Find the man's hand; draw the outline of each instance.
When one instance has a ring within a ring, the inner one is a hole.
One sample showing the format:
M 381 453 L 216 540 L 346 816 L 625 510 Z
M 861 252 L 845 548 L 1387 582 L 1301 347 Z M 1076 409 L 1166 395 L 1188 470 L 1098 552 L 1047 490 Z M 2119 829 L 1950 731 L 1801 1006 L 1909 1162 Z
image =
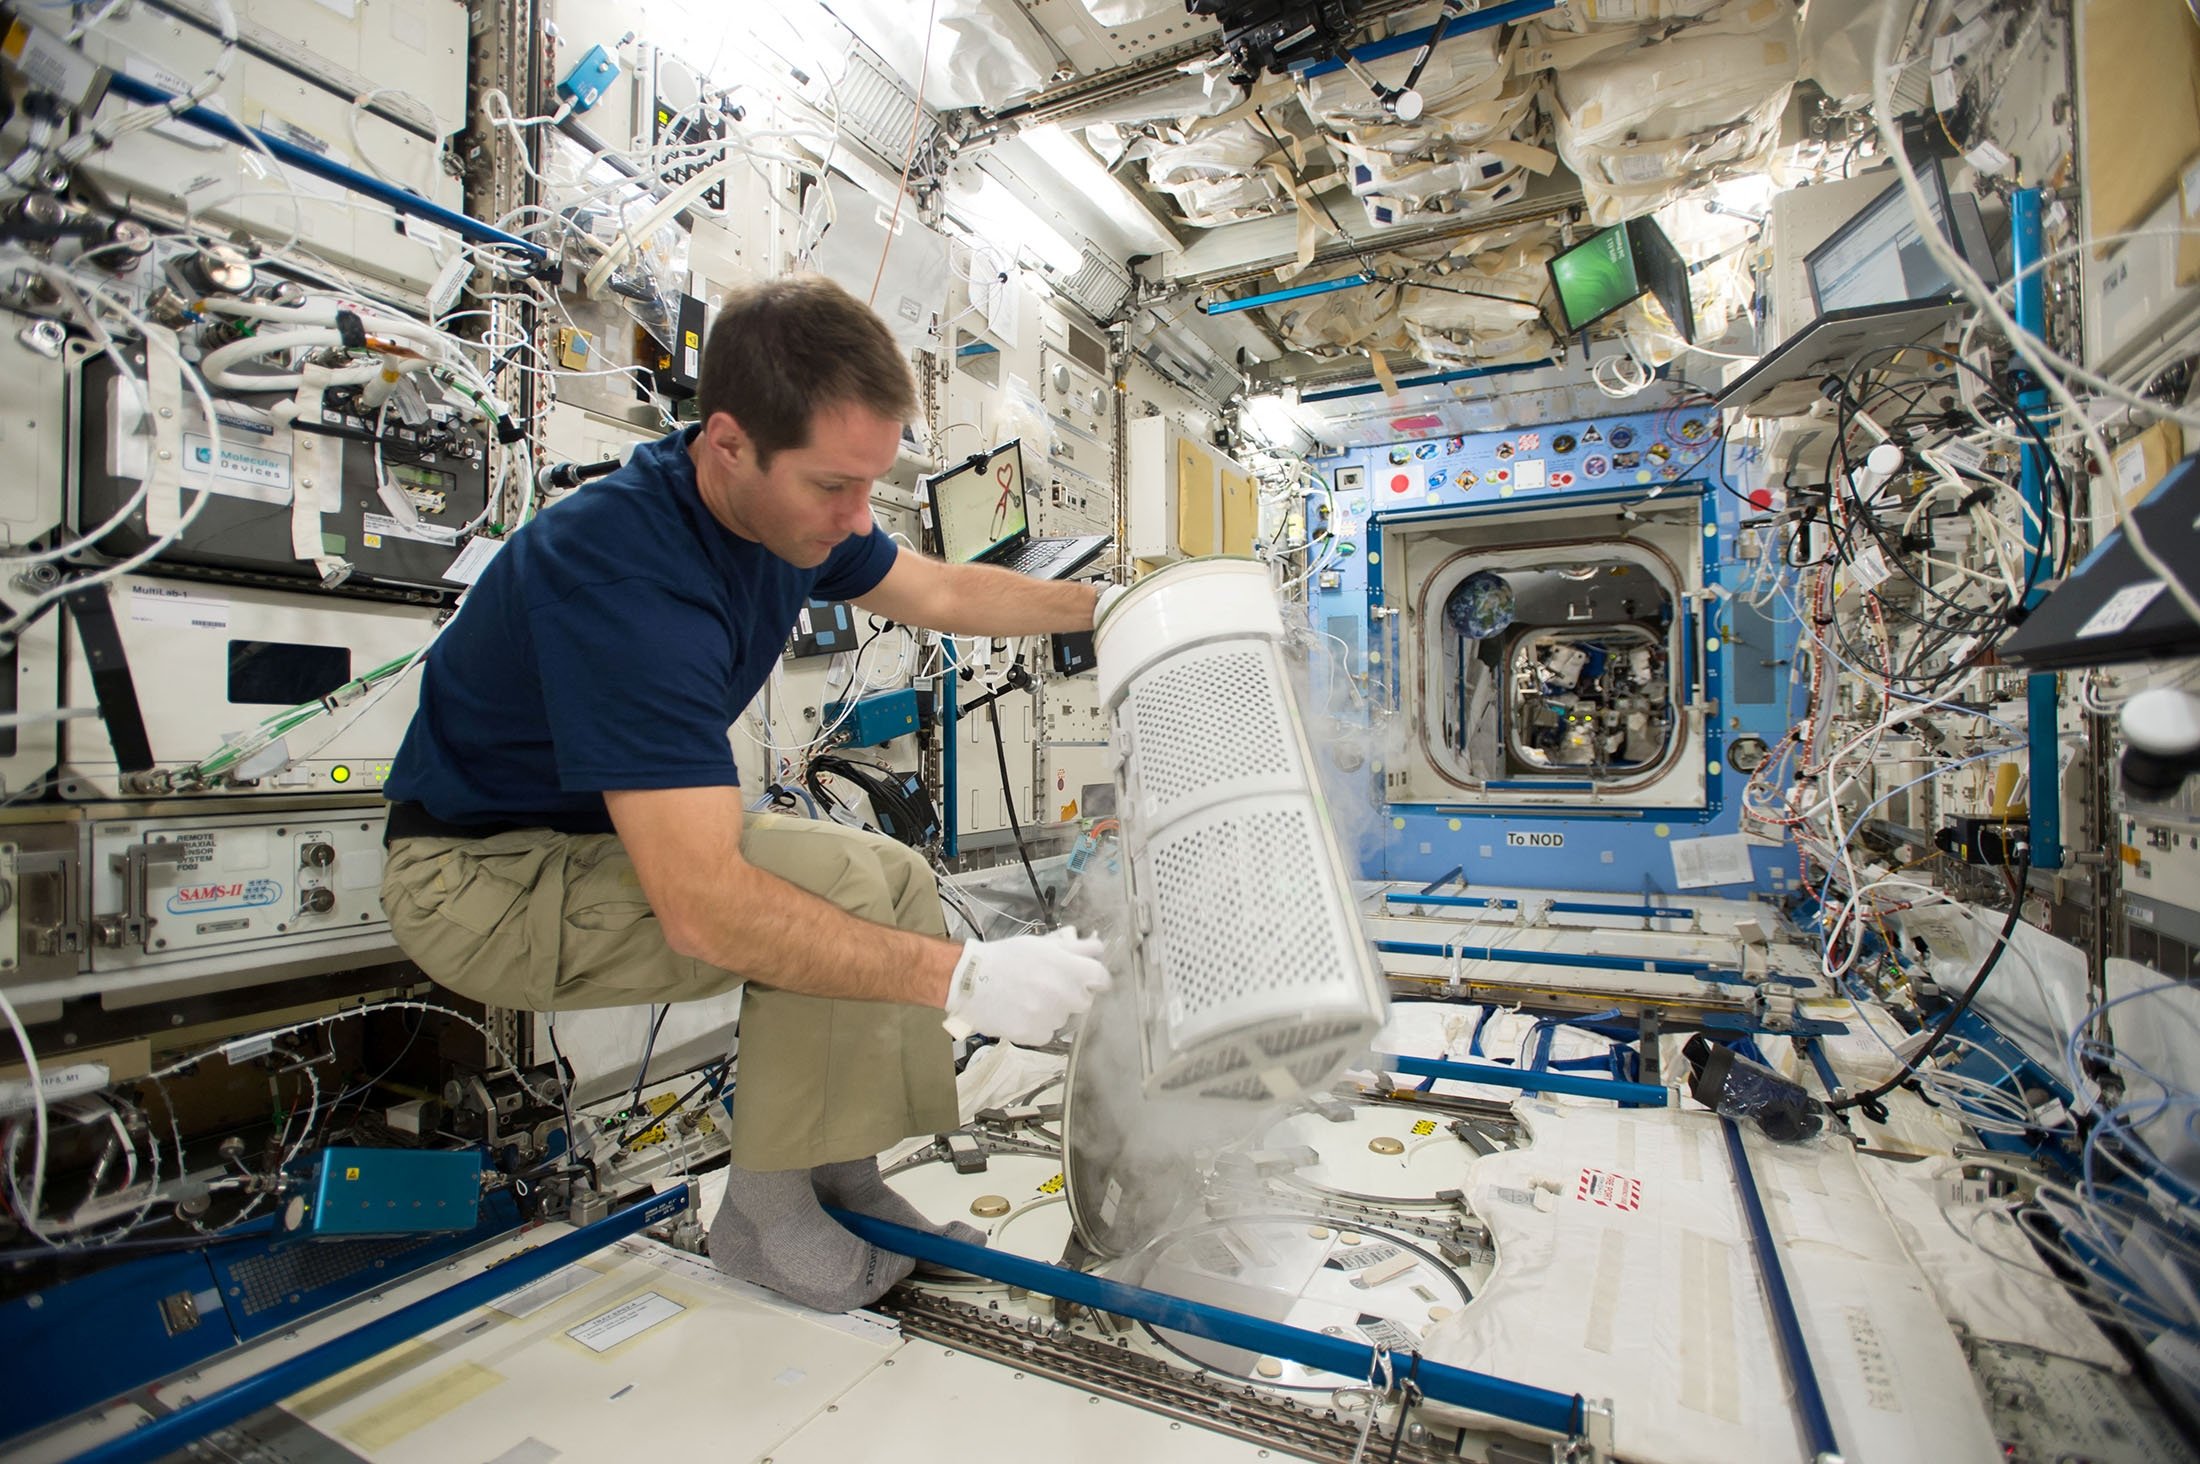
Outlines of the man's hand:
M 1079 936 L 1073 927 L 1038 936 L 1018 936 L 1001 941 L 968 941 L 948 985 L 945 1026 L 957 1039 L 978 1031 L 1026 1046 L 1046 1043 L 1070 1017 L 1088 1009 L 1095 995 L 1110 984 L 1110 974 L 1101 960 L 1103 945 L 1097 938 Z

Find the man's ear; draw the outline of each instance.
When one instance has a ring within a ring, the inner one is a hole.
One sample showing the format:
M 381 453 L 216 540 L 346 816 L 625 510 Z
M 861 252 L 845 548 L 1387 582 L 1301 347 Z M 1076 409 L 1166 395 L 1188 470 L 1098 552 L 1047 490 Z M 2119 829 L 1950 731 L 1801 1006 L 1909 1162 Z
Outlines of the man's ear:
M 711 446 L 726 453 L 731 461 L 739 462 L 753 455 L 754 446 L 734 416 L 728 412 L 715 412 L 706 419 L 702 433 Z

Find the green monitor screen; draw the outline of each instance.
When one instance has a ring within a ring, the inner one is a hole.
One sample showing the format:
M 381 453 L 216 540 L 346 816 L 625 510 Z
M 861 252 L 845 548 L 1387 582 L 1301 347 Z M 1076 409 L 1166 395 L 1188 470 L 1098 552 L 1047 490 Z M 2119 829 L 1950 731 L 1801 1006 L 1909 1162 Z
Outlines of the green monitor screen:
M 1622 224 L 1605 229 L 1550 260 L 1549 268 L 1566 333 L 1574 334 L 1640 296 L 1646 288 L 1639 275 L 1627 228 Z

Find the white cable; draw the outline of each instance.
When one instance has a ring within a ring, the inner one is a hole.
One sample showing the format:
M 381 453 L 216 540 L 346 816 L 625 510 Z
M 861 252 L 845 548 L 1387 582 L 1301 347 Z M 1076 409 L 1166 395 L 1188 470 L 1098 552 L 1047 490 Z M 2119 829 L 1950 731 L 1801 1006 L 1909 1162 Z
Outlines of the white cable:
M 1873 118 L 1916 217 L 1920 236 L 1965 294 L 1996 322 L 2011 346 L 2068 413 L 2071 421 L 2083 426 L 2085 440 L 2096 461 L 2106 464 L 2113 460 L 2104 440 L 2056 369 L 2048 364 L 2045 345 L 2015 321 L 1933 222 L 1930 202 L 1902 143 L 1893 107 L 1895 19 L 1902 6 L 1883 6 L 1875 48 Z M 2200 599 L 2146 541 L 2142 527 L 2124 509 L 2120 495 L 2111 493 L 2111 502 L 2129 545 L 2145 565 L 2169 589 L 2195 625 L 2200 625 Z M 1940 10 L 1937 2 L 1928 9 L 1928 20 Z M 2157 405 L 2133 399 L 2151 412 Z M 2085 379 L 2091 374 L 2073 370 L 2072 374 Z M 2122 398 L 2121 388 L 2111 392 Z
M 649 236 L 698 199 L 710 187 L 731 172 L 740 155 L 732 154 L 704 168 L 683 183 L 634 224 L 622 230 L 584 277 L 583 292 L 592 299 L 598 296 L 606 279 L 633 251 L 637 240 Z
M 14 640 L 49 606 L 66 596 L 126 574 L 164 552 L 198 518 L 214 497 L 209 487 L 199 487 L 174 528 L 137 553 L 95 573 L 70 580 L 29 600 L 12 616 L 0 624 L 0 643 Z M 138 315 L 122 307 L 101 284 L 88 293 L 131 325 L 149 345 L 173 354 L 184 380 L 198 398 L 207 425 L 209 462 L 219 463 L 222 450 L 221 426 L 213 402 L 201 376 Z M 30 266 L 51 277 L 73 279 L 64 273 L 39 262 Z
M 33 1168 L 30 1192 L 26 1202 L 20 1206 L 19 1220 L 28 1234 L 48 1245 L 57 1244 L 40 1227 L 39 1220 L 42 1203 L 49 1137 L 49 1117 L 41 1067 L 25 1026 L 4 989 L 0 989 L 0 1017 L 4 1017 L 17 1042 L 25 1063 L 33 1110 L 34 1134 Z M 12 1189 L 14 1172 L 10 1163 L 9 1180 Z

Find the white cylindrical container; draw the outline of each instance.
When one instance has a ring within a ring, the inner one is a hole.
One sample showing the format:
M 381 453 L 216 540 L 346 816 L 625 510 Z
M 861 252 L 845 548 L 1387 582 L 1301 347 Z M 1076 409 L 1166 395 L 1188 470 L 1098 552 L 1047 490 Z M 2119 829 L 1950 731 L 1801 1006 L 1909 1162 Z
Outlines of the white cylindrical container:
M 1348 872 L 1322 798 L 1283 652 L 1284 627 L 1266 567 L 1249 559 L 1204 559 L 1178 564 L 1147 577 L 1111 606 L 1095 634 L 1101 695 L 1111 726 L 1120 823 L 1134 919 L 1131 960 L 1146 1092 L 1258 1100 L 1325 1087 L 1368 1042 L 1387 1017 L 1387 991 L 1352 898 Z

